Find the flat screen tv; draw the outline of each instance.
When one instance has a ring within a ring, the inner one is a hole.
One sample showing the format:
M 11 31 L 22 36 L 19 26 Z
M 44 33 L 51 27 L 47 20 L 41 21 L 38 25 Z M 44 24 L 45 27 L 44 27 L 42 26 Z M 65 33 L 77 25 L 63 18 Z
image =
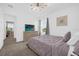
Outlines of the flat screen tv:
M 34 25 L 25 24 L 25 31 L 34 31 Z

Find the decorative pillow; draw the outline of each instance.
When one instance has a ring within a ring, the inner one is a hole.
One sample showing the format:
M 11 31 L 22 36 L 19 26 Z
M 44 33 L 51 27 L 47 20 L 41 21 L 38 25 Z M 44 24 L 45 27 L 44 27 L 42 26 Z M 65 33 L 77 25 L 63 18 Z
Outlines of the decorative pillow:
M 79 32 L 75 33 L 67 43 L 69 45 L 75 45 L 78 40 L 79 42 Z
M 71 36 L 71 32 L 67 32 L 64 37 L 64 40 L 62 41 L 67 42 L 70 40 Z
M 75 47 L 73 53 L 79 56 L 79 41 L 77 41 L 75 45 Z

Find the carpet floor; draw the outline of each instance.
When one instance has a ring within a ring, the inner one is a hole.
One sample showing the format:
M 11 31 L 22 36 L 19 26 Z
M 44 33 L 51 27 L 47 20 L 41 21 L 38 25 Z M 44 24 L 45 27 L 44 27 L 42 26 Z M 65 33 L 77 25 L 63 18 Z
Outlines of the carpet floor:
M 0 51 L 0 56 L 38 56 L 26 46 L 26 42 L 20 42 L 18 43 L 12 44 L 4 46 Z

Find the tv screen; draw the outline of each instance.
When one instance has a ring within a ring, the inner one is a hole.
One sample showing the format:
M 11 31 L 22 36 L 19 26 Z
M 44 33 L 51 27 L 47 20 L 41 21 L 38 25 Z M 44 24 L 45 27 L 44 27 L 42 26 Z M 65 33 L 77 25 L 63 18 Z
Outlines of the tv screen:
M 25 24 L 25 31 L 34 31 L 34 25 Z

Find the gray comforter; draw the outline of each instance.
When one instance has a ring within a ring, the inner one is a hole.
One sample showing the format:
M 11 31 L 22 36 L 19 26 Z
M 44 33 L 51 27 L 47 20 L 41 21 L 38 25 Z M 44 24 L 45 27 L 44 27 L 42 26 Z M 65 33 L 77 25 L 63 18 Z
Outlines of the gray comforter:
M 31 38 L 28 42 L 28 46 L 35 52 L 39 55 L 42 56 L 66 56 L 68 54 L 69 46 L 64 42 L 63 41 L 63 37 L 55 36 L 51 36 L 46 35 L 42 36 L 39 36 Z

